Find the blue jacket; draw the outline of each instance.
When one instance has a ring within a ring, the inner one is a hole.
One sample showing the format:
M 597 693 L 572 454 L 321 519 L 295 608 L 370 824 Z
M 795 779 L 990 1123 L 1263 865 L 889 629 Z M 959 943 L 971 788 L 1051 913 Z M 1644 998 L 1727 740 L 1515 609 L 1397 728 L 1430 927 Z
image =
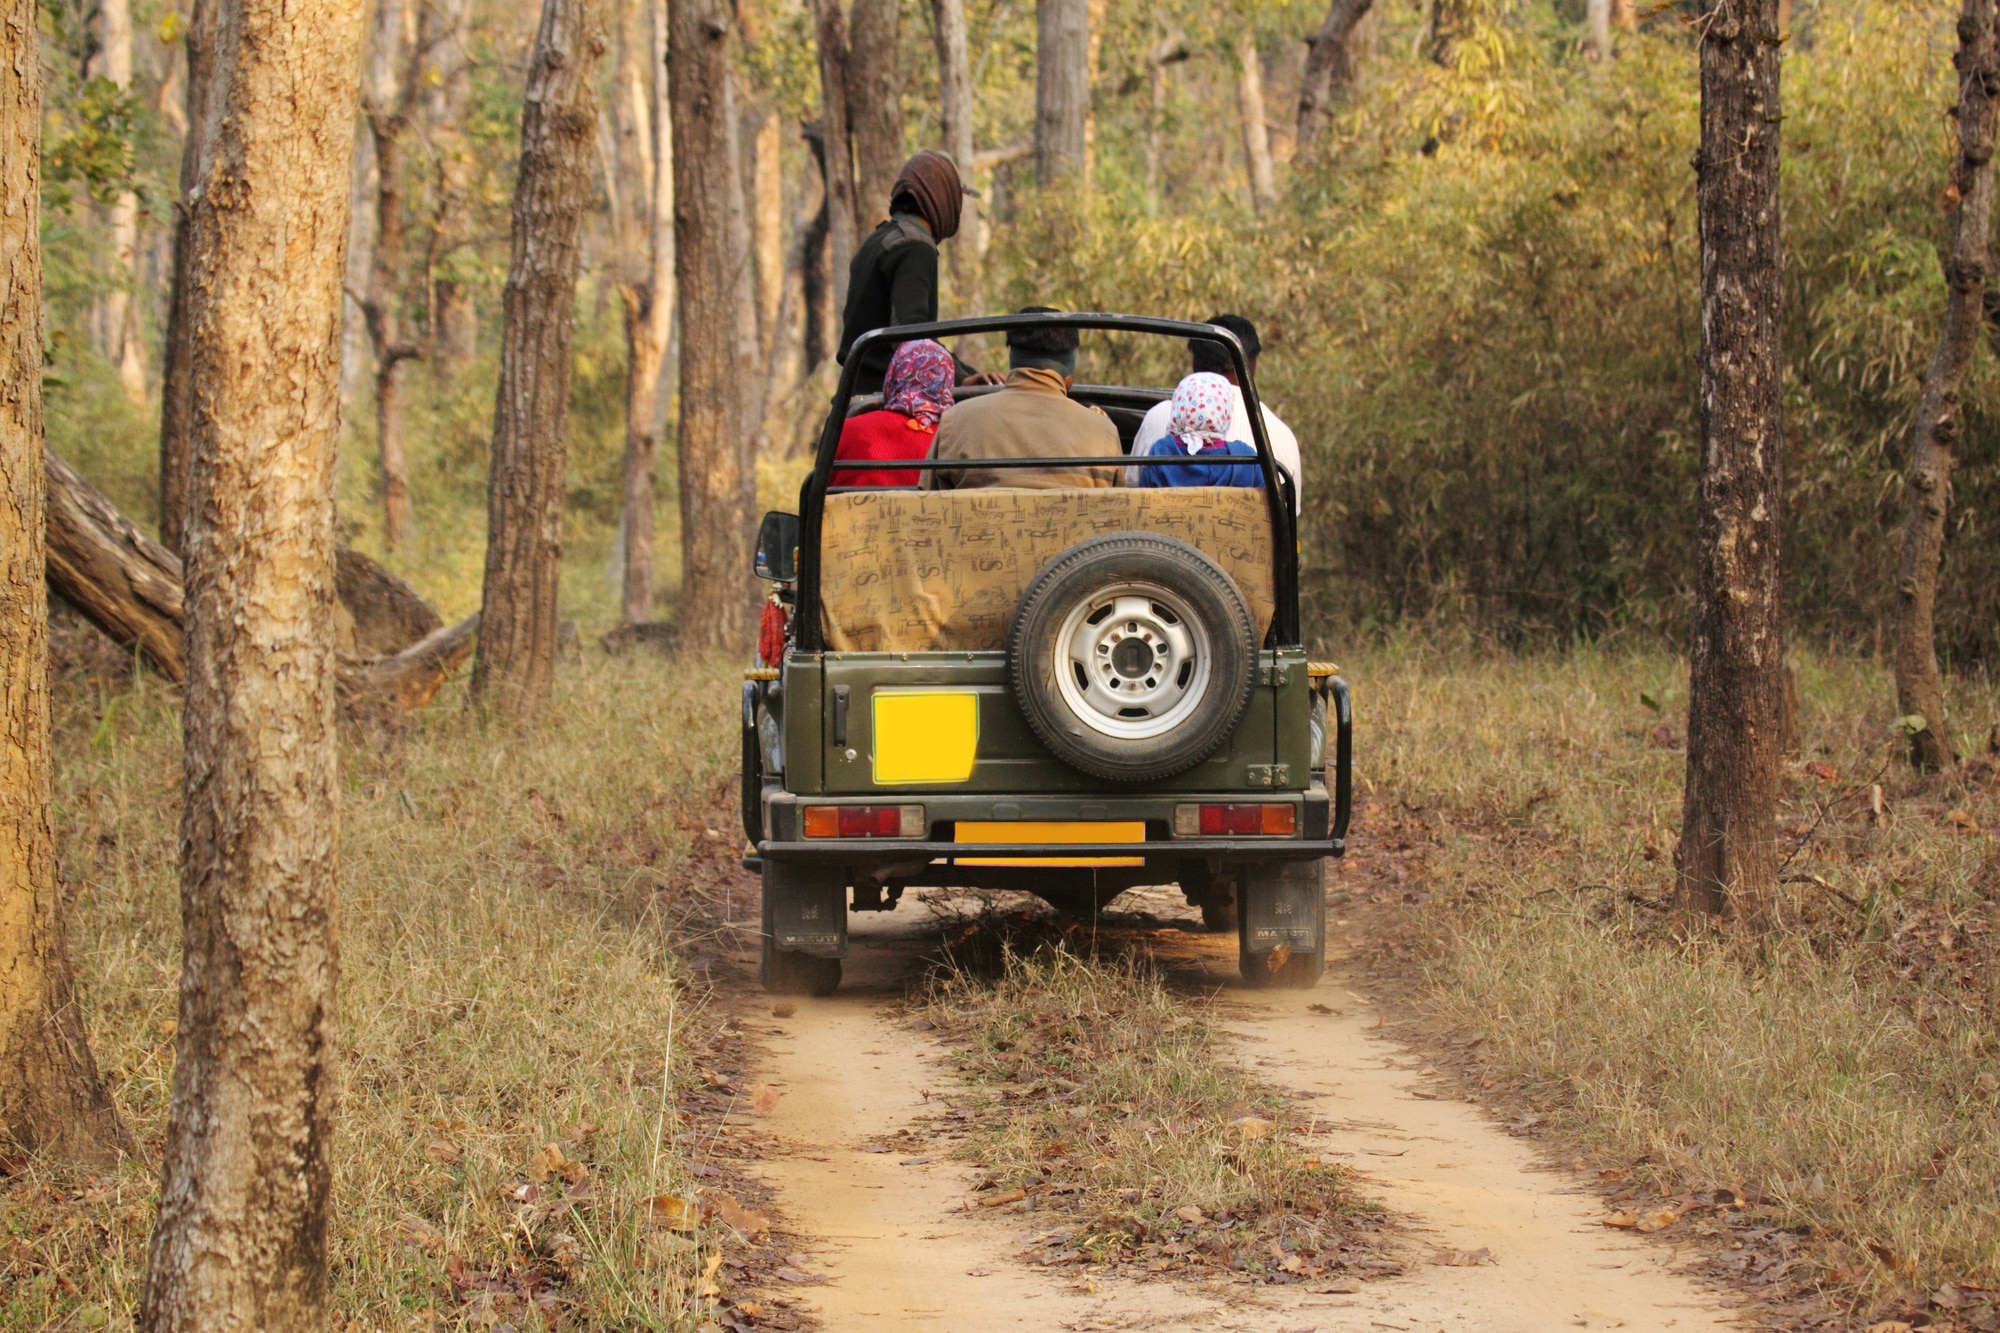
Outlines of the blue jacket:
M 1264 483 L 1261 468 L 1253 461 L 1249 463 L 1193 463 L 1174 466 L 1142 466 L 1139 470 L 1139 486 L 1151 488 L 1205 486 L 1262 487 Z M 1257 458 L 1254 446 L 1243 442 L 1231 440 L 1205 447 L 1194 457 L 1223 456 Z M 1187 456 L 1181 443 L 1172 435 L 1156 440 L 1147 456 L 1162 457 Z

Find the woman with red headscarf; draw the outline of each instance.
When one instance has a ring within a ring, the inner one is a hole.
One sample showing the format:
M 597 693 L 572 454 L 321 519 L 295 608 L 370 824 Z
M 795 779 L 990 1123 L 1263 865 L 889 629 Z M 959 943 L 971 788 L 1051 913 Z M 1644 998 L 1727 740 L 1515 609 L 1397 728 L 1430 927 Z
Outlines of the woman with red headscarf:
M 932 446 L 940 417 L 953 405 L 954 361 L 948 352 L 936 341 L 918 340 L 900 344 L 893 353 L 884 378 L 884 403 L 882 409 L 852 416 L 844 422 L 836 453 L 836 461 L 905 461 L 926 458 Z M 920 473 L 913 469 L 877 468 L 873 469 L 836 469 L 830 483 L 837 487 L 915 487 Z

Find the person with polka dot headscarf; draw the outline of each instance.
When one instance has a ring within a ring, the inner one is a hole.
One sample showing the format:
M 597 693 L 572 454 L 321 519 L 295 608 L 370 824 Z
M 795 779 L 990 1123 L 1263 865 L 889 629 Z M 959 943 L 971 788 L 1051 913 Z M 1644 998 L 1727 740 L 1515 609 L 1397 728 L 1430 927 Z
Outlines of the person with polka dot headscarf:
M 1144 465 L 1137 466 L 1137 486 L 1158 488 L 1200 486 L 1263 487 L 1264 481 L 1252 444 L 1227 438 L 1235 406 L 1230 383 L 1219 374 L 1201 371 L 1184 377 L 1173 393 L 1167 434 L 1152 443 L 1145 457 L 1214 457 L 1214 462 L 1168 466 Z M 1247 457 L 1248 462 L 1224 461 Z

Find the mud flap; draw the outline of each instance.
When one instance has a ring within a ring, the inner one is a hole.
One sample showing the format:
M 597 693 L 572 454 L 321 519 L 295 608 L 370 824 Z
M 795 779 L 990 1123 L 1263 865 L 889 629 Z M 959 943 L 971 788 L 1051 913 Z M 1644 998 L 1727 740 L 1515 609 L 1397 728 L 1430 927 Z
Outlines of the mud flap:
M 846 873 L 843 868 L 820 868 L 763 860 L 763 923 L 779 950 L 826 958 L 843 958 L 847 951 Z
M 1286 945 L 1292 954 L 1316 954 L 1323 951 L 1325 930 L 1325 862 L 1317 861 L 1289 863 L 1261 871 L 1244 874 L 1240 877 L 1241 945 L 1246 954 L 1259 957 Z

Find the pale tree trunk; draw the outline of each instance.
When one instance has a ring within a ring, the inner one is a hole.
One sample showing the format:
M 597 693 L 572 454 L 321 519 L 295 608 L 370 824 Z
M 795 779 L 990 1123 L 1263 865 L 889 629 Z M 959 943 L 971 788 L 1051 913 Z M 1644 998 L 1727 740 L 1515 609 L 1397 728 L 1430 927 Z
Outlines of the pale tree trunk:
M 1247 172 L 1253 206 L 1260 211 L 1276 197 L 1275 177 L 1265 116 L 1261 60 L 1254 32 L 1245 25 L 1239 36 L 1237 46 L 1238 78 L 1237 83 L 1238 107 L 1245 150 Z
M 180 866 L 183 950 L 174 1075 L 158 1212 L 139 1321 L 141 1330 L 318 1330 L 326 1327 L 327 1249 L 336 1064 L 338 788 L 336 743 L 334 474 L 338 433 L 341 305 L 362 30 L 360 7 L 340 0 L 219 0 L 212 71 L 219 92 L 206 177 L 209 199 L 191 232 L 189 321 L 193 407 L 186 559 L 186 675 Z
M 655 477 L 658 436 L 658 394 L 674 306 L 673 176 L 670 117 L 665 97 L 665 0 L 617 0 L 617 69 L 612 108 L 615 170 L 622 181 L 613 218 L 619 256 L 617 275 L 627 348 L 626 431 L 622 481 L 621 619 L 626 625 L 650 622 L 653 612 L 655 544 Z
M 111 248 L 117 284 L 104 298 L 108 354 L 117 366 L 121 387 L 128 401 L 143 407 L 146 399 L 145 352 L 136 293 L 138 281 L 138 203 L 135 192 L 126 190 L 115 199 L 109 214 Z M 99 0 L 103 77 L 129 93 L 133 75 L 133 32 L 130 0 Z
M 1906 519 L 1897 580 L 1898 622 L 1894 662 L 1898 707 L 1904 717 L 1921 716 L 1925 725 L 1910 735 L 1909 761 L 1920 771 L 1935 771 L 1957 763 L 1945 709 L 1943 682 L 1935 648 L 1935 608 L 1955 447 L 1963 428 L 1960 392 L 1977 343 L 1983 315 L 1992 215 L 1996 92 L 2000 92 L 2000 52 L 1996 51 L 1995 0 L 1964 0 L 1958 23 L 1959 102 L 1955 110 L 1960 144 L 1951 188 L 1959 197 L 1952 252 L 1945 266 L 1948 290 L 1943 331 L 1927 369 L 1914 423 L 1906 483 Z
M 900 0 L 853 0 L 850 16 L 849 47 L 845 61 L 847 113 L 856 167 L 856 238 L 889 215 L 890 191 L 904 160 L 897 54 Z
M 1310 45 L 1301 83 L 1296 122 L 1295 158 L 1306 159 L 1316 140 L 1329 107 L 1341 92 L 1352 85 L 1356 73 L 1352 42 L 1356 27 L 1372 9 L 1372 0 L 1331 0 L 1325 20 Z
M 491 454 L 488 531 L 479 637 L 471 688 L 474 699 L 503 717 L 522 718 L 543 708 L 552 693 L 559 625 L 558 608 L 573 317 L 596 123 L 596 78 L 606 42 L 594 0 L 545 0 L 527 79 L 512 226 L 512 251 L 503 300 L 503 331 Z
M 833 317 L 833 339 L 837 345 L 839 321 L 845 308 L 849 265 L 859 241 L 859 214 L 846 85 L 848 46 L 846 19 L 840 0 L 813 0 L 822 112 L 817 128 L 817 154 L 826 192 L 827 213 L 828 291 Z
M 680 614 L 683 644 L 742 650 L 750 640 L 755 595 L 750 561 L 755 490 L 743 383 L 754 371 L 751 349 L 742 335 L 743 265 L 747 257 L 738 172 L 734 157 L 735 114 L 730 80 L 731 12 L 721 0 L 679 0 L 670 6 L 669 65 L 675 157 L 677 263 L 681 328 L 693 335 L 681 339 L 679 453 L 683 567 Z
M 1037 0 L 1037 72 L 1034 147 L 1037 184 L 1046 189 L 1066 180 L 1080 181 L 1085 167 L 1086 145 L 1085 128 L 1091 102 L 1088 76 L 1089 0 Z
M 375 230 L 367 287 L 360 304 L 375 364 L 374 386 L 384 545 L 393 552 L 407 543 L 414 531 L 401 394 L 407 362 L 424 356 L 422 344 L 404 335 L 401 312 L 406 245 L 404 142 L 422 85 L 415 16 L 409 0 L 377 0 L 364 93 L 364 117 L 375 155 Z
M 0 1143 L 103 1167 L 132 1146 L 89 1052 L 68 951 L 52 815 L 42 408 L 43 339 L 40 210 L 41 75 L 34 44 L 38 6 L 31 0 L 3 0 L 0 19 L 19 58 L 0 61 L 0 367 L 0 613 Z
M 1157 41 L 1149 55 L 1149 100 L 1145 164 L 1146 203 L 1149 214 L 1157 211 L 1160 201 L 1164 125 L 1168 102 L 1168 71 L 1173 65 L 1188 60 L 1191 54 L 1184 37 L 1177 33 Z
M 191 411 L 188 318 L 190 252 L 188 238 L 194 216 L 203 203 L 201 156 L 206 132 L 215 0 L 193 0 L 184 40 L 187 66 L 186 103 L 187 128 L 179 171 L 179 196 L 173 210 L 173 271 L 162 357 L 159 530 L 162 545 L 177 553 L 181 550 L 186 506 L 189 420 Z
M 771 107 L 756 107 L 746 119 L 755 128 L 751 138 L 751 181 L 748 195 L 755 270 L 755 296 L 760 360 L 769 363 L 778 337 L 777 324 L 785 284 L 785 259 L 783 213 L 783 186 L 781 170 L 781 134 L 778 114 Z
M 1783 650 L 1779 549 L 1784 515 L 1781 334 L 1782 264 L 1779 204 L 1779 57 L 1775 0 L 1701 0 L 1699 12 L 1701 105 L 1697 197 L 1702 252 L 1700 379 L 1702 446 L 1690 677 L 1688 753 L 1676 896 L 1682 910 L 1726 917 L 1754 933 L 1777 924 L 1775 819 L 1782 754 Z
M 975 184 L 975 143 L 968 40 L 963 0 L 932 0 L 933 33 L 938 62 L 943 146 L 958 167 L 964 184 Z M 978 198 L 965 196 L 958 236 L 949 242 L 948 257 L 956 315 L 967 316 L 980 313 L 983 304 L 981 264 L 977 245 L 980 223 Z
M 1586 0 L 1586 16 L 1590 57 L 1600 62 L 1608 62 L 1613 57 L 1611 0 Z
M 427 67 L 423 131 L 437 170 L 436 253 L 447 258 L 442 270 L 432 278 L 430 341 L 434 367 L 448 379 L 462 373 L 476 353 L 477 315 L 472 288 L 458 277 L 449 261 L 450 253 L 472 240 L 471 201 L 477 164 L 463 128 L 471 100 L 471 0 L 425 0 L 420 28 Z
M 1637 17 L 1635 0 L 1611 0 L 1611 18 L 1613 26 L 1620 31 L 1635 31 L 1637 26 Z

